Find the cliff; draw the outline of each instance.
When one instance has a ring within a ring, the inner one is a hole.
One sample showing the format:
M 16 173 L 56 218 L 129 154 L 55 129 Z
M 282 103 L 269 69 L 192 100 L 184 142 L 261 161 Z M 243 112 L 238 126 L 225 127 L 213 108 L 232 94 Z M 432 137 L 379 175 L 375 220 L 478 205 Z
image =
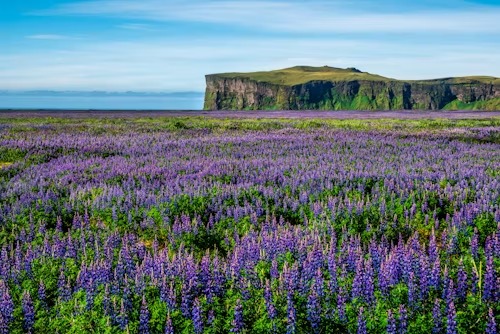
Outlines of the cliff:
M 342 69 L 330 67 L 313 67 L 299 66 L 281 70 L 265 72 L 212 74 L 206 76 L 205 110 L 383 110 L 419 109 L 436 110 L 440 109 L 451 110 L 500 110 L 500 79 L 493 77 L 463 77 L 416 81 L 404 81 L 392 79 L 360 71 L 354 68 Z

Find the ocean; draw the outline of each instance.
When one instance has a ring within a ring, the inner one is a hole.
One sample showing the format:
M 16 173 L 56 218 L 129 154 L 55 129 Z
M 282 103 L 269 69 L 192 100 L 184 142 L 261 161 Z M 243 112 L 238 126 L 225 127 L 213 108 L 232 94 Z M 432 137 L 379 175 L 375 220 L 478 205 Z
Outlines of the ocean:
M 18 94 L 11 93 L 7 94 L 0 94 L 0 109 L 52 109 L 75 110 L 96 110 L 100 109 L 109 110 L 201 110 L 203 107 L 203 93 L 178 94 L 152 95 L 107 95 L 103 94 L 94 96 L 90 94 L 86 95 L 82 94 L 48 94 L 44 95 L 40 94 Z

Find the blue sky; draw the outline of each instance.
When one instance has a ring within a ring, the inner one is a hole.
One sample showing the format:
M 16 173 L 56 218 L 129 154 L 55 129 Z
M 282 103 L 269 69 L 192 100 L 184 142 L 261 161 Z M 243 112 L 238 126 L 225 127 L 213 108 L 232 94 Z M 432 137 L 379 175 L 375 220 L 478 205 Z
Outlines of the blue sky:
M 338 67 L 356 67 L 364 71 L 400 79 L 419 79 L 465 75 L 491 75 L 500 77 L 500 1 L 426 0 L 419 1 L 401 0 L 358 1 L 348 0 L 271 1 L 151 0 L 105 0 L 85 1 L 63 0 L 24 0 L 20 1 L 1 1 L 0 9 L 0 89 L 17 90 L 47 89 L 56 90 L 160 91 L 204 91 L 204 74 L 220 72 L 267 70 L 299 65 L 328 65 Z

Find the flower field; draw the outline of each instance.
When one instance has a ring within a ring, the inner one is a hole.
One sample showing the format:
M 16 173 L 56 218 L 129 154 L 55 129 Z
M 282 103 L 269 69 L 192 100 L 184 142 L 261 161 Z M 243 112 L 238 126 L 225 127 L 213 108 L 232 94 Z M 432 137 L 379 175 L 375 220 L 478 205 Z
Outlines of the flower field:
M 500 119 L 479 121 L 427 122 L 419 120 L 391 121 L 209 120 L 181 118 L 157 120 L 146 119 L 108 120 L 48 119 L 0 120 L 0 333 L 407 333 L 498 333 L 500 321 Z

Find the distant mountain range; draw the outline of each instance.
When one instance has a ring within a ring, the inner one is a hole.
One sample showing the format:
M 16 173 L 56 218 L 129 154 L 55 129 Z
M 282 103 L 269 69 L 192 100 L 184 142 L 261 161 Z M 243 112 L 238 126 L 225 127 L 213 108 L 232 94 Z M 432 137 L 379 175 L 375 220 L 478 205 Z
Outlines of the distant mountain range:
M 14 95 L 19 96 L 79 96 L 83 97 L 87 96 L 92 97 L 117 97 L 121 96 L 146 97 L 174 97 L 197 98 L 204 95 L 202 92 L 142 92 L 132 91 L 120 92 L 98 91 L 66 91 L 44 90 L 15 91 L 13 90 L 0 90 L 0 96 L 10 96 Z

